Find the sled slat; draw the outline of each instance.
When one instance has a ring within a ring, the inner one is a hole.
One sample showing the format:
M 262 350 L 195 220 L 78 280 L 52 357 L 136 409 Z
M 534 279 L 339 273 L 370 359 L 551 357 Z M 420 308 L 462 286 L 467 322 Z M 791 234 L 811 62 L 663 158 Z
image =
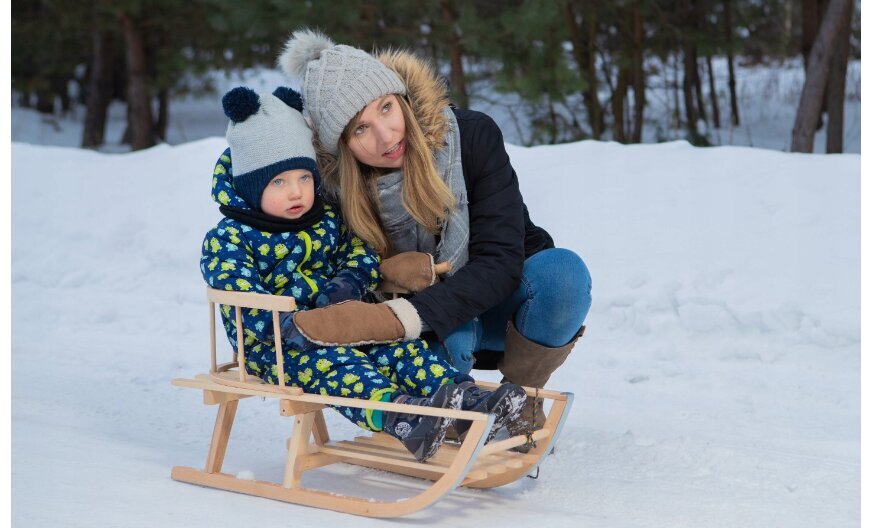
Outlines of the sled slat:
M 293 297 L 262 294 L 247 292 L 238 292 L 219 290 L 207 287 L 207 296 L 209 300 L 215 303 L 246 308 L 251 308 L 289 312 L 295 310 L 295 301 Z
M 525 436 L 519 435 L 504 440 L 487 444 L 481 451 L 482 454 L 491 454 L 507 450 L 517 446 L 525 444 L 527 440 Z M 532 437 L 535 442 L 549 437 L 554 433 L 551 429 L 545 428 L 533 431 Z
M 445 473 L 448 467 L 427 463 L 420 463 L 413 459 L 407 459 L 402 455 L 398 455 L 389 453 L 383 454 L 377 454 L 369 452 L 365 449 L 354 449 L 350 446 L 336 447 L 337 443 L 332 443 L 318 448 L 319 452 L 339 457 L 345 459 L 357 459 L 376 463 L 380 465 L 382 469 L 396 468 L 397 467 L 408 468 L 435 473 Z

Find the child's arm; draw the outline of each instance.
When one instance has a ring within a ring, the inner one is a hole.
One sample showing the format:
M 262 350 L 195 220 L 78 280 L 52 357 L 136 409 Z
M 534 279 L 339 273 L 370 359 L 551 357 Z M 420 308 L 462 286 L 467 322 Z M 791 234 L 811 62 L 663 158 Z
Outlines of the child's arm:
M 224 221 L 206 234 L 203 244 L 200 267 L 204 280 L 214 289 L 272 294 L 262 285 L 250 247 L 241 238 L 241 234 L 237 228 L 229 222 Z M 246 309 L 242 311 L 245 340 L 254 339 L 266 343 L 270 342 L 272 320 L 271 311 L 252 309 Z
M 315 300 L 315 306 L 320 307 L 352 299 L 359 300 L 366 292 L 375 288 L 380 281 L 379 267 L 380 259 L 376 252 L 355 235 L 342 223 L 340 229 L 341 238 L 338 248 L 335 253 L 335 263 L 337 271 L 334 277 Z

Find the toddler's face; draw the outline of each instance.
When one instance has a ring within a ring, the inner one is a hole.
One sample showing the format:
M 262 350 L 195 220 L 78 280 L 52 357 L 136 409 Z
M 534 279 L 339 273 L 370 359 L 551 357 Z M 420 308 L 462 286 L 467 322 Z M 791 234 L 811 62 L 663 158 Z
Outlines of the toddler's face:
M 262 194 L 260 205 L 263 212 L 272 216 L 289 219 L 297 219 L 309 211 L 313 205 L 315 196 L 314 179 L 310 171 L 303 169 L 295 169 L 283 172 L 274 177 L 268 184 Z

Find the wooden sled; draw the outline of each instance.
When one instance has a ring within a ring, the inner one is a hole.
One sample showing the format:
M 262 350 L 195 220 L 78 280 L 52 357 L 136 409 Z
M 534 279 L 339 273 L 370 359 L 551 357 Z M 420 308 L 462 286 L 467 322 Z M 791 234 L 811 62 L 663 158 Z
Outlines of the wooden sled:
M 422 510 L 459 486 L 475 488 L 492 488 L 510 483 L 530 473 L 552 449 L 567 416 L 573 400 L 572 393 L 538 390 L 538 397 L 553 401 L 545 426 L 531 434 L 537 445 L 525 454 L 510 450 L 529 441 L 524 434 L 483 444 L 496 416 L 490 414 L 309 394 L 296 387 L 280 385 L 271 385 L 254 376 L 246 374 L 243 355 L 242 308 L 255 308 L 273 311 L 274 336 L 279 336 L 279 312 L 294 310 L 293 298 L 252 293 L 230 292 L 208 288 L 211 336 L 211 372 L 188 379 L 173 379 L 173 385 L 202 390 L 205 405 L 219 405 L 206 463 L 203 469 L 179 466 L 173 467 L 171 475 L 174 480 L 288 502 L 370 517 L 398 517 Z M 281 483 L 242 479 L 221 471 L 239 401 L 254 396 L 279 400 L 280 415 L 294 418 L 291 437 L 288 442 L 284 477 Z M 434 457 L 423 463 L 418 462 L 399 441 L 385 433 L 366 433 L 351 440 L 331 441 L 322 410 L 331 405 L 449 417 L 473 421 L 470 430 L 461 443 L 445 442 Z M 301 486 L 302 473 L 339 462 L 352 464 L 434 481 L 428 488 L 410 497 L 389 501 L 344 495 Z M 216 327 L 215 307 L 216 303 L 234 306 L 236 314 L 238 349 L 230 363 L 217 364 L 215 331 Z M 278 338 L 275 344 L 279 372 L 283 372 L 281 343 Z M 499 387 L 496 383 L 478 382 L 479 386 L 489 389 Z M 534 396 L 536 389 L 526 388 L 527 393 Z

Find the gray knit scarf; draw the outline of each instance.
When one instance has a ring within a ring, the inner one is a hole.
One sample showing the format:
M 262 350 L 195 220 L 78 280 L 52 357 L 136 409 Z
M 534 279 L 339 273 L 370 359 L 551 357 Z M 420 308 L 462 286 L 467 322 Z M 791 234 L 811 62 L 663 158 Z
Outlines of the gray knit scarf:
M 460 140 L 458 125 L 454 115 L 449 107 L 444 112 L 450 128 L 445 136 L 445 147 L 435 152 L 434 156 L 438 174 L 447 185 L 457 201 L 457 207 L 451 211 L 445 223 L 441 226 L 440 241 L 411 217 L 402 205 L 402 171 L 394 171 L 379 177 L 376 183 L 380 205 L 380 214 L 383 227 L 389 239 L 394 253 L 409 251 L 418 251 L 432 254 L 435 258 L 436 263 L 448 261 L 452 264 L 452 274 L 460 269 L 468 261 L 469 223 L 467 193 L 461 163 Z

